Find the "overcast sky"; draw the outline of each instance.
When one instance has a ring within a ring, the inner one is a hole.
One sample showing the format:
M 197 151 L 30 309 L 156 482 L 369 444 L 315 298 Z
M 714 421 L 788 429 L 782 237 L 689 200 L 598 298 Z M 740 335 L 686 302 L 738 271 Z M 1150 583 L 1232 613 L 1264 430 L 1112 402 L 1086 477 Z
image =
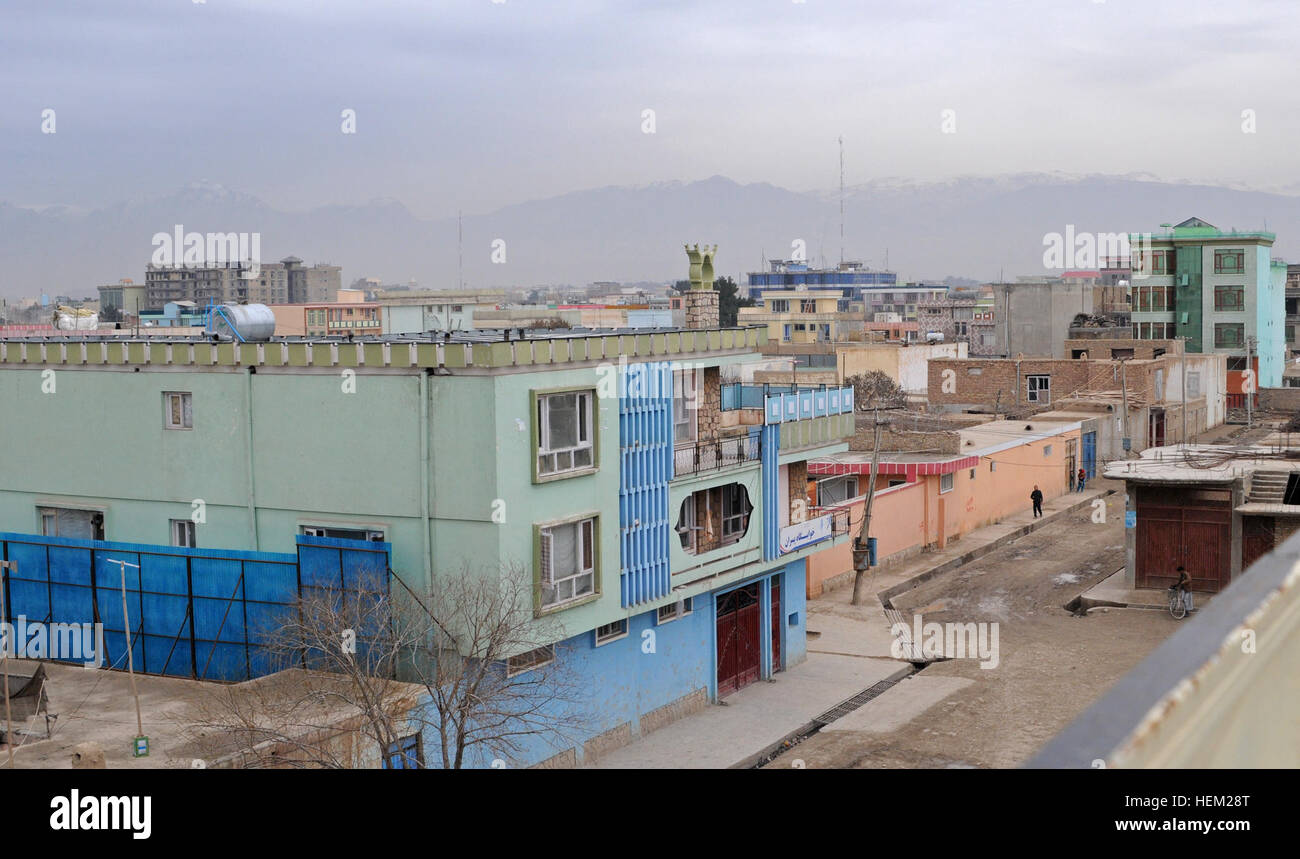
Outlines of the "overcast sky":
M 718 0 L 504 0 L 4 0 L 0 20 L 0 203 L 89 207 L 169 193 L 202 179 L 257 195 L 276 208 L 297 209 L 392 196 L 423 217 L 476 212 L 580 189 L 725 175 L 741 182 L 765 181 L 798 190 L 833 188 L 838 181 L 837 136 L 844 135 L 849 184 L 894 176 L 911 180 L 1035 171 L 1134 174 L 1300 193 L 1299 3 L 1294 0 L 897 0 Z M 41 113 L 55 110 L 56 134 L 41 134 Z M 356 134 L 340 131 L 344 109 L 356 110 Z M 1242 133 L 1242 111 L 1255 110 L 1256 134 Z M 942 133 L 944 110 L 955 110 L 956 134 Z M 654 111 L 655 134 L 643 133 L 646 109 Z

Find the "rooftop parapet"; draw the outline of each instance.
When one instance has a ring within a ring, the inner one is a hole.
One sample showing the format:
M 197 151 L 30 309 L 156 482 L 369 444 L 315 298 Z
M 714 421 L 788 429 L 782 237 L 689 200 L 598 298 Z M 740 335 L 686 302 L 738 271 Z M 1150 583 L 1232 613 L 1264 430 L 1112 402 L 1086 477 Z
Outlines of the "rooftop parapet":
M 99 336 L 25 337 L 0 340 L 0 366 L 39 365 L 94 366 L 109 365 L 319 367 L 440 368 L 451 370 L 493 370 L 620 360 L 673 360 L 706 354 L 753 351 L 766 344 L 766 329 L 752 328 L 674 329 L 617 329 L 581 331 L 464 331 L 349 339 L 342 337 L 310 338 L 277 338 L 261 343 L 213 342 L 192 337 L 127 339 Z

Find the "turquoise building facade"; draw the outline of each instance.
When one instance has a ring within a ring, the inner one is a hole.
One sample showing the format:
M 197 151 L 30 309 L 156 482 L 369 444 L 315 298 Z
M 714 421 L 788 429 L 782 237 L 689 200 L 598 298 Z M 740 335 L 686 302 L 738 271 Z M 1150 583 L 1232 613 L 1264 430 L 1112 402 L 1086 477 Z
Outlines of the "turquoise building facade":
M 759 356 L 759 328 L 544 335 L 531 339 L 394 337 L 361 341 L 219 343 L 185 340 L 112 341 L 93 338 L 0 341 L 0 401 L 6 403 L 0 476 L 0 532 L 292 555 L 306 538 L 384 542 L 394 576 L 414 590 L 436 588 L 439 578 L 468 568 L 480 575 L 530 578 L 536 615 L 552 633 L 552 658 L 567 660 L 585 690 L 578 703 L 586 726 L 577 737 L 543 739 L 504 757 L 506 765 L 578 764 L 805 659 L 805 558 L 848 535 L 845 525 L 806 508 L 806 460 L 845 450 L 854 426 L 851 389 L 763 392 L 723 407 L 721 388 Z M 781 551 L 785 530 L 801 534 L 792 551 Z

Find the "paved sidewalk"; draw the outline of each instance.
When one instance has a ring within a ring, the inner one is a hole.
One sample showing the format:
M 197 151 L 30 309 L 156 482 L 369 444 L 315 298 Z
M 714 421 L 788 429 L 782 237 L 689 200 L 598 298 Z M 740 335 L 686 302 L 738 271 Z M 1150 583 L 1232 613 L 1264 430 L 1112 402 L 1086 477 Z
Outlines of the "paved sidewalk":
M 603 756 L 591 767 L 606 769 L 667 768 L 730 768 L 750 766 L 789 736 L 809 730 L 811 718 L 880 681 L 904 676 L 912 671 L 909 665 L 889 659 L 864 658 L 810 652 L 805 662 L 777 674 L 772 681 L 753 684 L 698 713 L 680 720 Z
M 1101 606 L 1168 610 L 1169 594 L 1166 589 L 1138 588 L 1129 588 L 1125 579 L 1126 568 L 1122 568 L 1084 593 L 1081 597 L 1084 609 Z M 1194 608 L 1198 609 L 1208 604 L 1214 595 L 1198 592 L 1194 596 Z

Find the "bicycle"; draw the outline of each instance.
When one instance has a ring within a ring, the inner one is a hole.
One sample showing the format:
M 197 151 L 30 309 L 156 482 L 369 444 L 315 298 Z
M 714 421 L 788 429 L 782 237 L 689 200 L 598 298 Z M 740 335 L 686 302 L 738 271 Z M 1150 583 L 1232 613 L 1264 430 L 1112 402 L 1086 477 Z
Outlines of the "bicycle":
M 1180 587 L 1176 584 L 1169 587 L 1169 599 L 1168 606 L 1171 616 L 1176 619 L 1181 619 L 1186 616 L 1187 612 L 1186 602 Z

